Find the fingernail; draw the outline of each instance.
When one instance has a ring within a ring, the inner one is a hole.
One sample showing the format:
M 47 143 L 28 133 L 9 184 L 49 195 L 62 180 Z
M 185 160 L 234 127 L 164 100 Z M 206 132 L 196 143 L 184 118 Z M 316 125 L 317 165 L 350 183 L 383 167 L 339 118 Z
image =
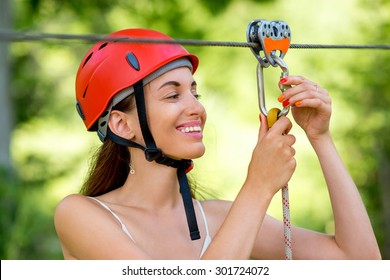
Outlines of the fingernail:
M 293 105 L 297 106 L 300 106 L 302 104 L 302 100 L 300 100 L 294 103 L 296 104 Z
M 280 82 L 283 83 L 287 82 L 287 78 L 282 78 L 281 77 Z
M 282 94 L 276 99 L 280 102 L 282 102 L 284 100 L 285 96 L 286 95 Z
M 288 98 L 287 100 L 286 100 L 281 104 L 285 107 L 286 107 L 290 105 L 290 102 Z

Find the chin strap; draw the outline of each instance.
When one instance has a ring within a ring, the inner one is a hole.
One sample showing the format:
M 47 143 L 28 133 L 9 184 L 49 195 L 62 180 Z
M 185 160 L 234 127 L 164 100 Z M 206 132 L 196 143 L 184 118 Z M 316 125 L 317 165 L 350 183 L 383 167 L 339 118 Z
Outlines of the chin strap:
M 183 160 L 177 170 L 177 175 L 179 182 L 181 195 L 182 195 L 183 202 L 187 219 L 188 226 L 190 233 L 191 240 L 195 240 L 200 239 L 200 233 L 198 227 L 195 213 L 192 200 L 192 197 L 188 183 L 186 172 L 192 165 L 192 160 Z
M 200 235 L 191 194 L 186 173 L 190 171 L 193 165 L 191 160 L 176 160 L 166 156 L 162 152 L 156 145 L 154 140 L 150 132 L 146 116 L 146 110 L 144 96 L 143 85 L 142 80 L 134 85 L 134 90 L 136 102 L 138 116 L 142 132 L 146 147 L 134 142 L 121 137 L 115 134 L 108 128 L 107 131 L 107 137 L 111 139 L 115 143 L 120 145 L 138 148 L 144 151 L 146 160 L 151 161 L 155 161 L 160 164 L 175 168 L 177 168 L 177 175 L 186 215 L 188 226 L 190 233 L 191 240 L 195 240 L 200 239 Z

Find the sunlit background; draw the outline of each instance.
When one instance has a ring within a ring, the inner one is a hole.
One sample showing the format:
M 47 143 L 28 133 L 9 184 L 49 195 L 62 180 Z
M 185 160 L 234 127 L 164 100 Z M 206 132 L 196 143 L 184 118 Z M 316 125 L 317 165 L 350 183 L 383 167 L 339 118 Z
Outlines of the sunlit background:
M 89 157 L 100 144 L 97 135 L 87 132 L 75 109 L 74 80 L 79 63 L 92 42 L 70 41 L 0 42 L 4 62 L 0 66 L 0 94 L 1 98 L 0 187 L 0 259 L 62 259 L 61 249 L 53 225 L 53 212 L 59 201 L 65 196 L 79 191 L 88 167 Z M 253 19 L 284 20 L 289 24 L 292 32 L 292 43 L 345 44 L 358 44 L 369 45 L 390 43 L 390 0 L 333 0 L 323 1 L 301 0 L 185 0 L 101 0 L 89 1 L 2 0 L 0 6 L 0 27 L 49 33 L 86 34 L 105 34 L 128 27 L 140 27 L 156 29 L 176 38 L 221 41 L 246 42 L 246 27 Z M 388 85 L 390 78 L 390 50 L 334 50 L 290 49 L 285 58 L 291 75 L 301 75 L 315 81 L 328 90 L 333 100 L 332 131 L 340 153 L 354 178 L 368 210 L 384 258 L 390 259 L 390 127 L 389 122 L 390 90 Z M 205 132 L 206 155 L 197 161 L 192 175 L 202 195 L 207 198 L 234 199 L 243 182 L 259 128 L 256 77 L 256 60 L 249 48 L 188 46 L 189 50 L 200 57 L 200 66 L 196 74 L 202 101 L 209 114 Z M 297 169 L 289 185 L 292 224 L 329 233 L 334 231 L 331 208 L 324 181 L 315 154 L 301 129 L 296 124 L 291 132 L 297 136 L 296 151 Z M 267 107 L 280 106 L 275 99 L 281 94 L 277 84 L 281 69 L 271 67 L 264 70 Z M 281 219 L 282 212 L 281 195 L 276 195 L 268 213 Z

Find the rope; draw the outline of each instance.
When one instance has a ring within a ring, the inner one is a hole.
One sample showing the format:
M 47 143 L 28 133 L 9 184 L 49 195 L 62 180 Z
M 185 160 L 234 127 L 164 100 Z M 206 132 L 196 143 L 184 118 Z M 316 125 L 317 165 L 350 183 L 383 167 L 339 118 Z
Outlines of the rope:
M 176 44 L 198 46 L 234 47 L 251 48 L 256 48 L 260 47 L 258 43 L 248 42 L 237 42 L 215 41 L 188 39 L 160 40 L 162 39 L 147 39 L 123 37 L 124 38 L 109 38 L 104 35 L 98 35 L 90 34 L 84 35 L 70 34 L 40 33 L 24 31 L 18 31 L 6 29 L 0 29 L 0 42 L 23 42 L 46 41 L 83 41 L 87 42 L 108 41 L 106 42 L 114 41 L 118 41 L 136 43 L 148 43 L 155 44 L 153 43 L 166 44 Z M 290 44 L 290 49 L 375 49 L 390 50 L 390 45 L 385 44 L 367 45 L 360 45 L 342 44 L 338 45 L 334 44 Z
M 281 194 L 282 193 L 283 220 L 284 239 L 284 243 L 285 259 L 288 260 L 292 260 L 292 241 L 290 212 L 289 201 L 289 194 L 288 185 L 287 185 L 282 188 Z M 269 129 L 276 121 L 277 121 L 279 112 L 280 112 L 280 109 L 276 108 L 271 108 L 268 112 L 267 119 Z
M 288 187 L 286 184 L 286 186 L 282 188 L 282 197 L 283 211 L 284 239 L 285 259 L 287 260 L 292 260 L 292 247 L 291 228 L 290 213 L 289 200 L 289 196 Z

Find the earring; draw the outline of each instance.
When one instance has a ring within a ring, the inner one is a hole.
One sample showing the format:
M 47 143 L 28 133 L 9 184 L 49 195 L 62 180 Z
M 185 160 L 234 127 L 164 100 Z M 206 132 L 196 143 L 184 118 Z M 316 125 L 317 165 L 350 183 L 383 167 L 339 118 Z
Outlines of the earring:
M 129 165 L 130 171 L 128 172 L 132 175 L 136 174 L 135 173 L 135 171 L 130 161 Z

